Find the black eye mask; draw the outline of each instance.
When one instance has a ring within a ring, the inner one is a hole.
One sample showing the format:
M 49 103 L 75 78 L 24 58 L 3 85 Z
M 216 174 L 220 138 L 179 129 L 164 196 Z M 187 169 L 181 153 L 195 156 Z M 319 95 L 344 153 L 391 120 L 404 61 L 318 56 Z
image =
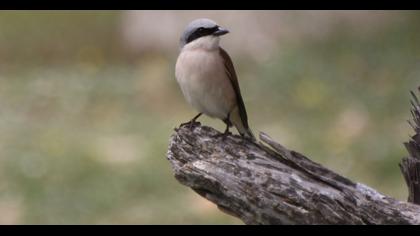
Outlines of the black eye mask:
M 218 26 L 215 26 L 211 28 L 205 28 L 201 27 L 196 30 L 191 34 L 189 36 L 186 41 L 186 43 L 188 43 L 198 38 L 205 36 L 211 35 L 216 32 L 219 28 Z

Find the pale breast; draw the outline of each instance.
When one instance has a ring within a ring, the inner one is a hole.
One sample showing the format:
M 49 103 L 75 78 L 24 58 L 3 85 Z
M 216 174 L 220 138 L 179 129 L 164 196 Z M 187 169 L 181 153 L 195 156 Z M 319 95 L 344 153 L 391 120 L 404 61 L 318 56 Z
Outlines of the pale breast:
M 218 50 L 209 50 L 196 49 L 192 50 L 185 50 L 180 53 L 176 65 L 176 78 L 187 101 L 196 109 L 212 117 L 216 117 L 223 119 L 227 117 L 227 115 L 233 108 L 236 104 L 236 97 L 232 86 L 229 79 L 226 74 L 224 65 L 219 53 Z

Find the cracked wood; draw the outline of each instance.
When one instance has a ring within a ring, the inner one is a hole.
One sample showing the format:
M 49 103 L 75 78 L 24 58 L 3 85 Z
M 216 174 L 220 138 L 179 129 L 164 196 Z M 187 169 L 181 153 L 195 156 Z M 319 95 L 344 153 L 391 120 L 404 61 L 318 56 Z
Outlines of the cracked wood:
M 405 202 L 399 201 L 384 195 L 369 187 L 352 181 L 312 161 L 300 153 L 289 150 L 273 140 L 268 135 L 260 133 L 261 143 L 252 143 L 235 135 L 230 135 L 223 139 L 219 132 L 209 127 L 196 124 L 193 129 L 183 126 L 177 129 L 171 137 L 167 157 L 171 164 L 176 178 L 181 183 L 189 187 L 202 196 L 216 204 L 220 210 L 241 219 L 245 224 L 420 224 L 420 206 Z

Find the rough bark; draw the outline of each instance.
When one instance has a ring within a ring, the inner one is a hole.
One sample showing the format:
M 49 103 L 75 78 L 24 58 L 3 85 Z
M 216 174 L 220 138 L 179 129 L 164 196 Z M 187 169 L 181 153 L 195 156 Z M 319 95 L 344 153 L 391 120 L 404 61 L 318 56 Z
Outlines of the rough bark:
M 408 121 L 415 133 L 408 142 L 405 142 L 404 144 L 410 156 L 403 158 L 400 164 L 400 168 L 408 187 L 409 191 L 408 201 L 416 204 L 420 204 L 420 103 L 417 97 L 414 92 L 411 92 L 412 97 L 411 104 L 412 106 L 411 111 L 412 117 L 412 121 Z M 419 89 L 420 92 L 420 86 Z
M 396 200 L 360 183 L 356 183 L 310 160 L 300 153 L 289 150 L 271 139 L 268 135 L 261 133 L 259 138 L 263 141 L 257 144 L 249 142 L 236 135 L 229 135 L 224 139 L 219 132 L 209 127 L 196 124 L 192 130 L 187 126 L 180 127 L 171 137 L 167 157 L 171 163 L 176 179 L 181 183 L 191 188 L 202 196 L 216 204 L 222 211 L 239 218 L 246 224 L 420 224 L 420 206 Z

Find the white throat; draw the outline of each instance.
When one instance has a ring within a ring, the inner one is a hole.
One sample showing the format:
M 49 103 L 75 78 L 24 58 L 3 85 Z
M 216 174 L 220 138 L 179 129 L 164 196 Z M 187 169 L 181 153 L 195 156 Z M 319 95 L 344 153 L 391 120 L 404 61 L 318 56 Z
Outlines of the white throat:
M 211 36 L 207 36 L 201 37 L 183 46 L 182 50 L 191 50 L 198 49 L 211 50 L 215 50 L 219 48 L 220 37 L 209 35 Z

